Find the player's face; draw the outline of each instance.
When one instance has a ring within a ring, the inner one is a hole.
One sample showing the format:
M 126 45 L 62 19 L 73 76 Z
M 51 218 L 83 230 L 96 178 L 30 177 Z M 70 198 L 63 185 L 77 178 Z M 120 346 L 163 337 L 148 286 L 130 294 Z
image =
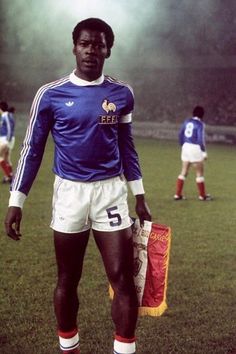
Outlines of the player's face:
M 82 30 L 73 49 L 73 52 L 76 57 L 77 68 L 76 71 L 76 75 L 82 79 L 89 81 L 95 80 L 101 76 L 105 59 L 110 55 L 109 51 L 107 47 L 106 41 L 105 34 L 101 32 L 89 30 Z

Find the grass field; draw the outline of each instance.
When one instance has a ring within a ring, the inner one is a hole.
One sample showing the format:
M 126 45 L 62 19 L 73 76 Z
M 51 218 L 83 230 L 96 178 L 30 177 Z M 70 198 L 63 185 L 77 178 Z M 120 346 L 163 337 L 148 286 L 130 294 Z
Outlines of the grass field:
M 138 339 L 137 354 L 167 354 L 171 353 L 190 354 L 212 353 L 217 354 L 236 353 L 236 237 L 236 146 L 208 145 L 209 159 L 206 164 L 206 183 L 208 191 L 215 197 L 212 202 L 198 202 L 193 172 L 190 173 L 185 186 L 186 201 L 173 202 L 176 177 L 180 170 L 179 151 L 176 142 L 171 142 L 137 139 L 136 144 L 139 153 L 143 171 L 147 198 L 154 220 L 172 226 L 172 238 L 167 299 L 169 309 L 159 318 L 143 317 L 139 319 L 137 334 Z M 41 169 L 23 210 L 22 232 L 23 236 L 21 242 L 14 242 L 4 235 L 3 223 L 8 199 L 8 186 L 0 184 L 0 257 L 1 275 L 0 298 L 0 354 L 58 354 L 58 347 L 52 299 L 56 273 L 52 235 L 48 225 L 50 221 L 53 174 L 49 172 L 53 153 L 52 144 L 49 142 Z M 110 354 L 112 347 L 112 334 L 114 330 L 110 315 L 110 301 L 107 294 L 107 282 L 99 254 L 91 237 L 85 260 L 84 272 L 80 290 L 81 308 L 79 318 L 82 354 Z M 19 148 L 15 147 L 13 161 L 16 162 Z M 130 195 L 130 209 L 133 216 L 133 199 Z

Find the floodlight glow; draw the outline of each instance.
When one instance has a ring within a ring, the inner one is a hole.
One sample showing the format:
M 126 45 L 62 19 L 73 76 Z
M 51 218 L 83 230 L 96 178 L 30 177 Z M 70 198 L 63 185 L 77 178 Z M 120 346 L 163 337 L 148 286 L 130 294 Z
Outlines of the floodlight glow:
M 62 1 L 52 0 L 48 2 L 53 8 L 54 14 L 59 12 L 63 14 L 68 17 L 75 19 L 75 22 L 90 17 L 98 17 L 108 22 L 112 25 L 118 22 L 122 26 L 123 19 L 127 19 L 128 14 L 124 13 L 126 12 L 124 7 L 121 3 L 109 0 L 72 0 Z

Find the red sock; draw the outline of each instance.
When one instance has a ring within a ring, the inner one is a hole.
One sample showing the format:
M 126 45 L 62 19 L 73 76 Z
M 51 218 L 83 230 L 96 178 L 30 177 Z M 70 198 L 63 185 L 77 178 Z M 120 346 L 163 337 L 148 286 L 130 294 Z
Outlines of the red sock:
M 205 185 L 204 177 L 200 176 L 202 177 L 197 177 L 196 180 L 198 191 L 199 192 L 199 196 L 204 198 L 206 196 Z
M 182 192 L 184 184 L 185 178 L 183 175 L 179 175 L 176 183 L 176 195 L 178 196 L 182 196 Z
M 10 171 L 12 174 L 12 167 L 10 170 L 9 166 L 10 166 L 5 160 L 1 160 L 3 161 L 0 161 L 0 165 L 4 172 L 4 175 L 9 178 L 10 177 L 13 175 L 10 175 Z

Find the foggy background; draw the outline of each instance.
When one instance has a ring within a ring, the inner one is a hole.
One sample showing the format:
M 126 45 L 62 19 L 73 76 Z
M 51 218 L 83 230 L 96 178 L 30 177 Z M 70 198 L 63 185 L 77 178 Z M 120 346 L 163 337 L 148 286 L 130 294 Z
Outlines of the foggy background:
M 230 0 L 101 0 L 1 0 L 0 17 L 0 99 L 8 101 L 15 106 L 18 112 L 27 111 L 38 88 L 43 84 L 57 79 L 71 72 L 75 66 L 75 59 L 72 53 L 72 42 L 71 33 L 77 22 L 88 17 L 100 17 L 111 25 L 115 34 L 115 43 L 111 56 L 106 62 L 104 72 L 130 83 L 134 89 L 136 99 L 135 120 L 169 122 L 178 123 L 191 114 L 193 106 L 199 104 L 204 106 L 206 111 L 206 119 L 209 124 L 236 125 L 236 0 Z

